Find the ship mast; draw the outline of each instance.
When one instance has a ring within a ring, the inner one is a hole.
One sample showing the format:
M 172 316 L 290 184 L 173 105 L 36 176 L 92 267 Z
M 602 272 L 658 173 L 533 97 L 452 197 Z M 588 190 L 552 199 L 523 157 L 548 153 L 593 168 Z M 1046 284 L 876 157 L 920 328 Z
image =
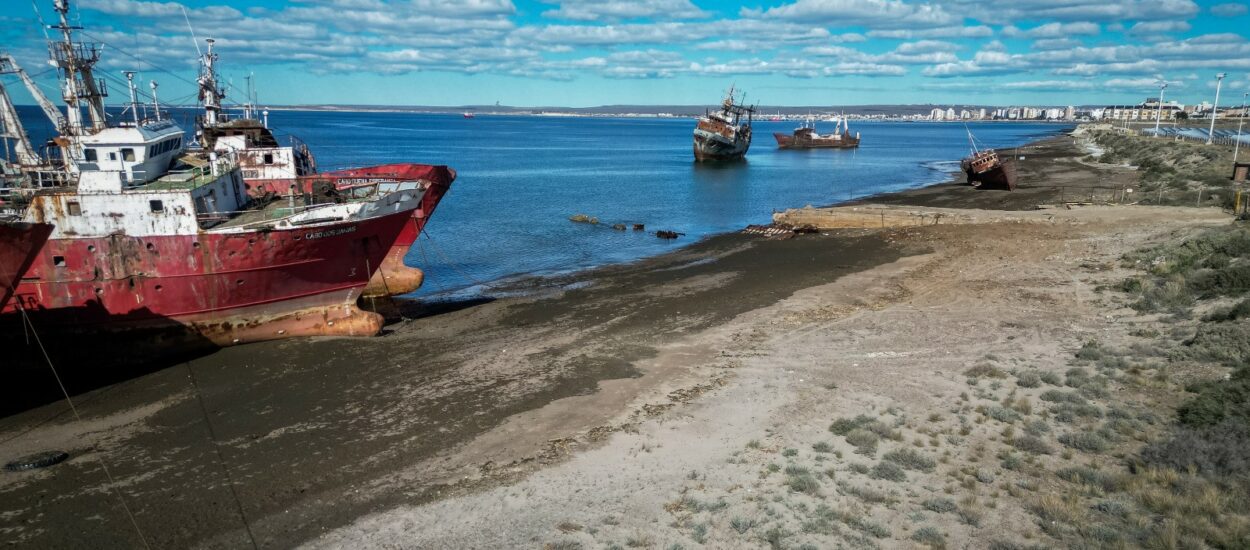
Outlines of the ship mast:
M 41 160 L 35 151 L 19 119 L 15 108 L 2 82 L 0 82 L 0 139 L 4 139 L 6 143 L 5 152 L 8 152 L 8 141 L 14 142 L 14 151 L 18 165 L 33 166 L 41 164 Z
M 206 39 L 207 50 L 201 57 L 201 71 L 198 79 L 199 89 L 199 98 L 205 109 L 204 127 L 213 127 L 218 124 L 221 107 L 221 102 L 225 95 L 225 90 L 218 87 L 214 64 L 218 57 L 213 51 L 214 39 Z
M 59 25 L 49 26 L 62 32 L 62 41 L 49 44 L 52 62 L 63 72 L 63 99 L 67 106 L 68 121 L 65 130 L 68 135 L 79 135 L 87 131 L 94 132 L 103 130 L 107 124 L 103 98 L 108 94 L 103 80 L 97 81 L 93 75 L 93 67 L 99 61 L 100 51 L 97 45 L 88 43 L 74 42 L 72 31 L 82 27 L 72 26 L 68 22 L 69 0 L 54 0 L 54 6 L 59 16 Z M 89 121 L 83 122 L 81 109 L 84 102 L 88 109 Z

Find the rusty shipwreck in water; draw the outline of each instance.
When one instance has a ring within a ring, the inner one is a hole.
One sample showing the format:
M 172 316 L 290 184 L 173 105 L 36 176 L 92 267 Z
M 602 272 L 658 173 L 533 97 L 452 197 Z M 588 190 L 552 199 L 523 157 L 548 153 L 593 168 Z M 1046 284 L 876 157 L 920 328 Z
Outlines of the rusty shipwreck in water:
M 752 134 L 751 122 L 755 109 L 741 104 L 741 99 L 735 97 L 735 90 L 731 87 L 718 110 L 706 112 L 704 116 L 699 118 L 693 136 L 693 153 L 697 162 L 739 160 L 744 158 L 751 144 Z
M 790 134 L 778 133 L 773 134 L 779 148 L 784 149 L 852 148 L 858 147 L 860 143 L 860 136 L 858 132 L 851 136 L 846 120 L 843 116 L 838 122 L 833 133 L 829 134 L 817 134 L 814 122 L 810 119 Z

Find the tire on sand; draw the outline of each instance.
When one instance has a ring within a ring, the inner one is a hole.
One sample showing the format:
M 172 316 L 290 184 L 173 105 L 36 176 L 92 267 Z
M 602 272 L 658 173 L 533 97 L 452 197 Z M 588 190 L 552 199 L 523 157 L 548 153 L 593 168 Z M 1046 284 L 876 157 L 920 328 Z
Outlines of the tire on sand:
M 63 451 L 48 451 L 30 455 L 7 463 L 4 468 L 9 471 L 16 472 L 35 469 L 42 468 L 57 464 L 69 458 L 69 454 Z

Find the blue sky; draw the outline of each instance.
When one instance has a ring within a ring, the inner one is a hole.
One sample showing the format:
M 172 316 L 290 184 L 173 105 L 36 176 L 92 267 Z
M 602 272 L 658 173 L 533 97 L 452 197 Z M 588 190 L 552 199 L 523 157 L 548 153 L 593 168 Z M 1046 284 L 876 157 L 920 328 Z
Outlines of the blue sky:
M 109 44 L 102 70 L 116 75 L 129 68 L 160 82 L 162 100 L 192 102 L 196 51 L 181 11 L 185 7 L 198 38 L 217 38 L 222 74 L 239 88 L 247 74 L 255 73 L 262 103 L 442 105 L 480 104 L 582 106 L 617 104 L 712 104 L 730 83 L 748 92 L 748 100 L 766 105 L 848 105 L 886 103 L 989 104 L 1088 104 L 1137 101 L 1157 94 L 1160 79 L 1169 81 L 1168 96 L 1189 104 L 1212 99 L 1215 72 L 1227 71 L 1222 103 L 1237 102 L 1250 87 L 1250 19 L 1245 2 L 1173 0 L 962 0 L 923 3 L 899 0 L 805 0 L 722 2 L 695 0 L 190 0 L 178 2 L 135 0 L 75 0 L 76 15 L 91 39 Z M 0 19 L 0 43 L 54 91 L 54 74 L 46 72 L 44 37 L 30 2 L 7 0 Z M 54 18 L 50 0 L 35 0 L 44 18 Z M 124 91 L 114 85 L 112 101 L 123 101 Z M 14 99 L 27 104 L 30 98 L 19 91 Z M 17 81 L 5 76 L 10 91 Z

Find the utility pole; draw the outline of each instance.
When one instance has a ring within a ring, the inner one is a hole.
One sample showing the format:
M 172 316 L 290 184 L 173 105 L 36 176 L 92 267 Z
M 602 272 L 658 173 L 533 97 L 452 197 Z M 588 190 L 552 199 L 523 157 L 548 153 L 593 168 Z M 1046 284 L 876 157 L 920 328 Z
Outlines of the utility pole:
M 1211 120 L 1207 144 L 1212 144 L 1213 140 L 1213 134 L 1216 117 L 1218 110 L 1218 104 L 1222 80 L 1226 77 L 1226 73 L 1221 72 L 1216 75 L 1217 81 L 1217 88 L 1215 97 L 1215 101 L 1212 108 L 1211 116 Z
M 1235 143 L 1235 148 L 1233 160 L 1234 164 L 1237 162 L 1242 133 L 1242 128 L 1245 121 L 1247 97 L 1250 96 L 1250 92 L 1244 92 L 1240 115 L 1237 135 L 1237 139 Z
M 1161 82 L 1160 89 L 1159 102 L 1157 114 L 1156 118 L 1155 135 L 1158 136 L 1160 128 L 1160 124 L 1163 105 L 1163 101 L 1164 91 L 1168 85 L 1166 81 Z

